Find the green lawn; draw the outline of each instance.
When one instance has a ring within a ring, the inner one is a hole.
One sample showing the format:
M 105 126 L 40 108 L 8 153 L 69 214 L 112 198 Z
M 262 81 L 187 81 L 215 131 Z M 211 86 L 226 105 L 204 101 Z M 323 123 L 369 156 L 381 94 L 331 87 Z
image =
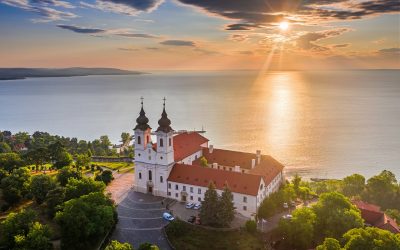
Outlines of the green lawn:
M 105 167 L 114 170 L 119 170 L 127 168 L 132 168 L 134 164 L 133 163 L 121 162 L 94 162 L 90 163 L 92 164 Z
M 221 231 L 209 230 L 180 221 L 176 220 L 166 228 L 167 235 L 172 245 L 177 249 L 193 250 L 206 249 L 224 249 L 235 250 L 266 249 L 266 248 L 259 234 L 251 234 L 243 230 L 225 231 Z

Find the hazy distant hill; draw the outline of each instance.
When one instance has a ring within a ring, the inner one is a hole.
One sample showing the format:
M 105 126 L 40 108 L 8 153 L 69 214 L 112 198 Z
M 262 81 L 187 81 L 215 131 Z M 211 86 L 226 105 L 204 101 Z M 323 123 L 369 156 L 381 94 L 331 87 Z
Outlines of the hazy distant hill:
M 144 72 L 133 71 L 123 70 L 111 68 L 83 68 L 75 67 L 73 68 L 60 68 L 56 69 L 50 68 L 0 68 L 0 80 L 9 80 L 24 79 L 30 77 L 66 77 L 77 76 L 100 75 L 128 75 L 143 74 Z

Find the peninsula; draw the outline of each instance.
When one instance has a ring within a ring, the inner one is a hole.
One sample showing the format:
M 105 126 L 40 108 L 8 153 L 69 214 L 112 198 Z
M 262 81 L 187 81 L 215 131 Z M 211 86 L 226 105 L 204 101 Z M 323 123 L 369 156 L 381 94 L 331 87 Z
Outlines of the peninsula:
M 73 67 L 71 68 L 0 68 L 0 80 L 13 80 L 24 79 L 32 77 L 67 77 L 78 76 L 101 75 L 131 75 L 144 74 L 144 72 L 124 70 L 112 68 L 91 68 Z

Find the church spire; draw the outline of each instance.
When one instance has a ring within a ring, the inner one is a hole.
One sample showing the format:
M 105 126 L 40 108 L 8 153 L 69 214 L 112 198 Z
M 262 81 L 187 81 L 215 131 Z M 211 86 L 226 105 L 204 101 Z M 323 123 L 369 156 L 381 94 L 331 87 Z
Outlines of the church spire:
M 143 106 L 143 97 L 141 97 L 141 110 L 139 116 L 136 120 L 137 124 L 134 130 L 139 129 L 143 131 L 147 130 L 148 128 L 152 128 L 148 125 L 149 119 L 146 117 L 145 112 Z
M 169 120 L 166 112 L 165 109 L 165 103 L 166 99 L 164 96 L 163 101 L 163 111 L 160 120 L 158 122 L 159 126 L 156 132 L 162 131 L 163 132 L 168 133 L 172 131 L 174 130 L 170 127 L 171 123 L 170 118 Z

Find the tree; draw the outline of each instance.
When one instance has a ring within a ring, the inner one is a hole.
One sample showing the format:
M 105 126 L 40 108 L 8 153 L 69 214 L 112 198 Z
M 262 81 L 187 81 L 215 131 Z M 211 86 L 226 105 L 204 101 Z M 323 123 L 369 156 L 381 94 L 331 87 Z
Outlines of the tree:
M 37 172 L 39 169 L 39 167 L 43 166 L 43 165 L 50 160 L 47 148 L 43 147 L 38 147 L 40 148 L 33 149 L 28 151 L 25 155 L 26 160 L 30 163 L 34 164 L 36 167 Z
M 208 190 L 205 192 L 204 199 L 202 202 L 202 205 L 200 209 L 200 217 L 203 223 L 207 225 L 215 226 L 219 226 L 218 223 L 218 216 L 219 208 L 218 195 L 216 191 L 215 186 L 213 182 L 210 182 L 208 186 Z
M 316 250 L 340 250 L 342 249 L 340 244 L 339 241 L 333 238 L 326 238 L 323 243 L 322 245 L 317 246 Z
M 122 144 L 126 145 L 124 144 L 129 144 L 130 140 L 131 142 L 131 137 L 130 133 L 124 132 L 121 134 L 121 138 Z
M 120 243 L 120 242 L 116 240 L 112 240 L 107 246 L 105 249 L 106 250 L 133 250 L 133 246 L 128 243 Z
M 247 220 L 245 224 L 245 227 L 246 231 L 252 234 L 254 234 L 257 230 L 257 225 L 255 221 L 253 220 Z
M 113 172 L 109 170 L 105 170 L 99 175 L 97 175 L 95 180 L 97 181 L 101 181 L 105 183 L 107 185 L 114 179 L 112 173 Z
M 50 176 L 43 174 L 40 175 L 32 176 L 30 186 L 30 191 L 34 198 L 37 203 L 40 204 L 44 201 L 49 191 L 53 189 L 55 186 L 55 182 Z
M 10 146 L 6 143 L 4 142 L 0 142 L 0 153 L 10 153 L 12 151 Z
M 143 242 L 140 246 L 139 244 L 138 250 L 159 250 L 159 249 L 156 245 L 146 242 L 144 244 Z
M 299 194 L 299 190 L 301 181 L 301 177 L 296 173 L 293 178 L 292 181 L 293 187 L 295 192 L 298 197 Z
M 384 212 L 392 218 L 395 219 L 398 224 L 400 223 L 400 211 L 396 209 L 388 209 Z
M 11 205 L 17 203 L 24 196 L 28 193 L 29 181 L 30 176 L 29 171 L 28 169 L 24 168 L 20 168 L 18 169 L 14 169 L 12 173 L 6 177 L 2 179 L 1 184 L 2 185 L 0 185 L 3 190 L 3 199 L 8 203 Z
M 70 178 L 66 186 L 66 192 L 65 196 L 66 200 L 69 200 L 74 198 L 78 198 L 81 196 L 89 194 L 93 192 L 103 192 L 105 188 L 105 184 L 102 182 L 96 181 L 91 178 L 83 178 L 79 180 L 78 179 Z
M 317 217 L 313 210 L 304 206 L 303 208 L 297 209 L 292 213 L 292 219 L 282 219 L 279 223 L 279 231 L 284 235 L 285 239 L 284 244 L 292 249 L 307 249 L 312 246 L 315 232 L 314 226 L 316 222 Z
M 106 234 L 114 225 L 116 223 L 117 215 L 112 201 L 101 192 L 97 192 L 86 195 L 70 200 L 64 203 L 63 209 L 57 213 L 55 218 L 61 229 L 61 245 L 63 249 L 88 249 L 95 242 Z
M 62 186 L 66 186 L 67 183 L 70 178 L 81 179 L 82 177 L 81 173 L 70 167 L 65 167 L 60 170 L 59 171 L 57 175 L 57 180 L 60 184 Z
M 358 174 L 354 174 L 349 176 L 348 176 L 343 179 L 343 194 L 349 197 L 351 197 L 361 195 L 365 187 L 365 180 L 364 176 Z
M 389 250 L 400 249 L 400 234 L 394 234 L 388 231 L 373 227 L 367 227 L 365 228 L 359 228 L 353 229 L 344 234 L 343 237 L 345 241 L 344 249 L 352 250 L 356 250 L 361 249 L 359 250 L 370 249 L 376 249 Z
M 79 154 L 81 155 L 77 155 L 75 165 L 76 163 L 77 168 L 79 169 L 81 167 L 85 167 L 89 166 L 91 159 L 87 154 Z
M 235 209 L 233 201 L 233 195 L 229 188 L 227 184 L 225 184 L 225 186 L 220 198 L 219 202 L 218 221 L 219 224 L 224 227 L 228 227 L 234 218 Z
M 21 167 L 23 164 L 23 162 L 18 154 L 14 153 L 1 153 L 0 156 L 0 168 L 1 168 L 9 172 L 10 173 L 15 169 Z
M 383 170 L 379 175 L 371 177 L 367 182 L 366 189 L 362 196 L 363 196 L 363 199 L 371 203 L 376 204 L 380 206 L 384 209 L 391 208 L 400 208 L 400 205 L 395 203 L 397 203 L 396 200 L 397 193 L 399 189 L 396 178 L 395 178 L 394 174 L 389 171 Z
M 315 213 L 317 217 L 315 226 L 316 238 L 320 238 L 322 239 L 328 237 L 336 238 L 340 238 L 344 233 L 353 228 L 363 227 L 363 219 L 361 218 L 360 211 L 351 203 L 349 199 L 342 194 L 335 192 L 331 193 L 325 193 L 321 195 L 319 200 L 312 208 Z
M 19 235 L 15 236 L 16 245 L 17 249 L 35 249 L 48 250 L 53 249 L 53 246 L 50 241 L 51 233 L 49 228 L 47 225 L 43 225 L 38 222 L 34 222 L 30 227 L 29 231 L 27 235 Z
M 203 155 L 200 159 L 200 165 L 203 167 L 208 167 L 208 161 L 207 160 Z
M 0 246 L 4 247 L 7 249 L 12 249 L 15 245 L 14 236 L 19 235 L 27 235 L 30 227 L 33 223 L 36 218 L 36 213 L 31 210 L 22 210 L 18 213 L 10 213 L 4 221 L 0 225 Z
M 57 186 L 58 187 L 56 187 L 48 192 L 46 197 L 45 202 L 47 212 L 50 217 L 54 217 L 54 216 L 58 210 L 59 212 L 62 208 L 61 205 L 62 205 L 65 199 L 65 188 Z

